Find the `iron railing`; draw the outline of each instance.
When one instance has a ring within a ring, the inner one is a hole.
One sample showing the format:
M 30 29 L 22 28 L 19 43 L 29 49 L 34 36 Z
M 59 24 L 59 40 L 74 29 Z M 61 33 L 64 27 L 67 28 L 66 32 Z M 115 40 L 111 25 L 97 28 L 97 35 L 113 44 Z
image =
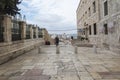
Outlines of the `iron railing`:
M 38 28 L 38 38 L 43 38 L 42 29 Z
M 2 23 L 3 21 L 2 22 L 3 18 L 3 17 L 0 16 L 0 42 L 4 42 L 4 33 L 3 35 L 4 31 L 4 28 Z
M 30 29 L 29 25 L 26 25 L 26 39 L 30 39 Z
M 34 28 L 33 26 L 33 38 L 36 38 L 35 26 Z
M 21 29 L 19 25 L 19 22 L 16 20 L 12 20 L 13 25 L 12 28 L 12 41 L 14 41 L 21 40 Z

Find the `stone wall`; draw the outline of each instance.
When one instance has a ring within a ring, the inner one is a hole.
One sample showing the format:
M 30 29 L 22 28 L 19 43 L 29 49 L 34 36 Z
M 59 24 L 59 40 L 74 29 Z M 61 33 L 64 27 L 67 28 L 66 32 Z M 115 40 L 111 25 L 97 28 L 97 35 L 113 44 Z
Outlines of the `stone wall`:
M 3 18 L 2 19 L 3 23 L 1 23 L 2 27 L 4 27 L 3 33 L 4 37 L 3 36 L 4 40 L 5 41 L 0 42 L 0 64 L 4 63 L 20 55 L 25 53 L 30 50 L 36 48 L 40 46 L 44 43 L 44 39 L 40 37 L 38 37 L 38 31 L 41 31 L 39 30 L 38 30 L 38 26 L 37 26 L 30 24 L 30 26 L 28 26 L 30 28 L 29 32 L 30 38 L 28 38 L 30 39 L 26 38 L 26 33 L 28 33 L 27 30 L 28 29 L 27 26 L 28 24 L 25 21 L 14 19 L 11 17 L 13 16 L 5 15 L 4 16 L 0 16 L 1 17 Z M 33 35 L 33 31 L 34 29 L 34 33 Z M 13 22 L 14 20 L 15 22 L 15 23 Z
M 101 0 L 100 5 L 100 17 L 101 19 L 99 23 L 99 28 L 100 32 L 99 33 L 99 37 L 101 40 L 101 47 L 104 49 L 108 49 L 118 53 L 120 53 L 120 4 L 119 0 L 105 0 Z M 104 16 L 104 10 L 103 6 L 105 5 L 103 5 L 105 1 L 109 2 L 108 3 L 108 15 Z M 105 24 L 109 25 L 107 26 L 108 28 L 108 34 L 105 34 L 104 29 L 104 24 Z
M 89 27 L 90 24 L 92 28 L 91 32 L 92 32 L 91 36 L 90 34 L 88 34 L 89 42 L 92 44 L 96 44 L 97 46 L 102 48 L 103 49 L 107 49 L 115 52 L 120 53 L 120 0 L 81 0 L 77 10 L 77 25 L 79 30 L 79 28 L 88 27 L 83 24 L 86 23 L 87 23 Z M 88 12 L 89 12 L 88 10 L 89 6 L 90 8 L 94 7 L 92 5 L 93 1 L 96 1 L 96 13 L 91 14 L 91 16 L 87 16 L 89 15 Z M 97 35 L 94 35 L 93 26 L 94 23 L 98 24 L 97 25 Z M 106 2 L 107 1 L 108 14 L 106 15 L 105 16 L 105 11 L 107 11 L 104 5 L 105 5 L 104 3 Z M 107 31 L 108 29 L 107 33 L 108 32 L 106 35 L 105 27 L 105 24 L 107 24 Z M 80 32 L 78 32 L 78 35 L 80 35 Z M 87 14 L 84 13 L 87 11 Z
M 44 40 L 42 39 L 36 39 L 32 40 L 25 40 L 24 42 L 22 41 L 13 42 L 10 44 L 0 44 L 0 64 L 4 63 L 14 58 L 27 52 L 35 48 L 39 48 L 38 47 L 43 45 L 44 44 Z

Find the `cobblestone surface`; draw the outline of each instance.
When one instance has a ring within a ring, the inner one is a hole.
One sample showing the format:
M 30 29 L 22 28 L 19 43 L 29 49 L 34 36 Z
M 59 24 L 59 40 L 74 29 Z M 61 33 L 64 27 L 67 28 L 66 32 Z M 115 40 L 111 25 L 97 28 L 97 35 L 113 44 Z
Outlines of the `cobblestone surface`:
M 56 54 L 56 47 L 54 46 L 45 46 L 41 47 L 41 53 L 38 53 L 38 49 L 33 50 L 9 62 L 2 65 L 0 65 L 0 80 L 120 80 L 120 55 L 109 51 L 103 50 L 98 49 L 97 51 L 99 52 L 95 53 L 94 52 L 93 48 L 79 47 L 78 50 L 78 54 L 75 54 L 74 47 L 69 45 L 67 46 L 63 45 L 65 46 L 60 46 L 60 54 Z

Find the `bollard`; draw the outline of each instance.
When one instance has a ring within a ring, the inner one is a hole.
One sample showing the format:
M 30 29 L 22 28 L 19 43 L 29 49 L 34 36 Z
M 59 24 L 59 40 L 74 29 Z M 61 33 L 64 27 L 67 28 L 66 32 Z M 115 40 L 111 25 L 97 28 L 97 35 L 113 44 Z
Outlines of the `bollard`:
M 56 46 L 56 54 L 59 54 L 60 53 L 59 46 Z
M 97 53 L 97 50 L 96 45 L 93 45 L 93 49 L 94 53 Z
M 76 45 L 75 47 L 75 53 L 77 54 L 78 53 L 78 49 Z
M 41 51 L 41 47 L 39 47 L 38 49 L 38 53 L 39 55 Z

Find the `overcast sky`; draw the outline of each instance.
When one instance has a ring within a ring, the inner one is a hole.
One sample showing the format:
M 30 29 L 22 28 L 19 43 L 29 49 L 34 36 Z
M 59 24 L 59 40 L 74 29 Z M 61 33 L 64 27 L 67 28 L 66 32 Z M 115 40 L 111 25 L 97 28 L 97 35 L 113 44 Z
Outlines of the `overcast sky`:
M 76 33 L 76 30 L 70 31 L 58 31 L 61 30 L 66 30 L 77 29 L 76 22 L 76 10 L 78 6 L 80 0 L 23 0 L 22 3 L 23 4 L 20 4 L 21 11 L 22 15 L 26 15 L 27 24 L 28 23 L 32 24 L 36 24 L 40 27 L 43 27 L 47 29 L 49 32 L 50 33 Z M 57 31 L 51 31 L 53 30 L 59 30 Z

